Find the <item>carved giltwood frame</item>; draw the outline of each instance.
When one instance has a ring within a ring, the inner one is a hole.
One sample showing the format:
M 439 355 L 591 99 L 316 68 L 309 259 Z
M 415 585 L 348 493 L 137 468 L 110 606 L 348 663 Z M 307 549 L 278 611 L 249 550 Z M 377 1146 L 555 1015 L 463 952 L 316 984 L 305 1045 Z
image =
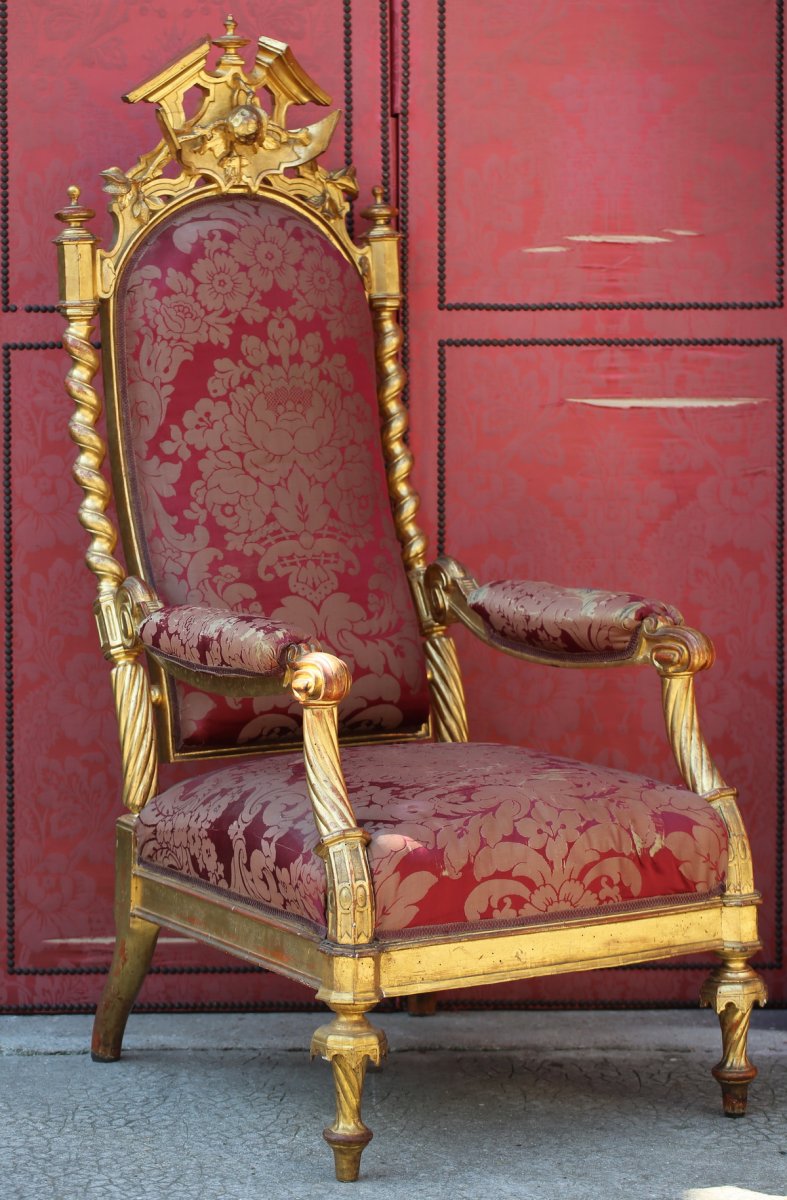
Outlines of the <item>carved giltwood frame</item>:
M 283 44 L 261 37 L 253 68 L 246 72 L 234 23 L 229 17 L 216 68 L 206 68 L 211 42 L 205 40 L 125 98 L 157 104 L 164 138 L 129 171 L 106 170 L 116 241 L 103 252 L 86 226 L 93 215 L 72 187 L 69 204 L 59 213 L 60 307 L 69 322 L 63 341 L 73 361 L 65 385 L 75 407 L 69 429 L 79 451 L 73 473 L 84 494 L 78 517 L 91 538 L 85 560 L 97 579 L 95 610 L 102 650 L 110 665 L 120 733 L 125 804 L 135 814 L 157 790 L 157 761 L 247 753 L 250 749 L 179 752 L 173 742 L 168 680 L 157 662 L 143 667 L 139 621 L 161 605 L 148 582 L 134 522 L 120 424 L 115 335 L 115 289 L 133 253 L 160 222 L 191 203 L 226 194 L 263 195 L 306 218 L 356 267 L 366 290 L 374 326 L 382 445 L 395 526 L 424 640 L 431 699 L 431 736 L 440 741 L 467 741 L 468 733 L 460 669 L 449 627 L 458 621 L 487 642 L 493 641 L 467 599 L 476 582 L 450 559 L 427 567 L 425 539 L 417 523 L 418 499 L 411 482 L 398 311 L 401 300 L 395 213 L 378 190 L 366 216 L 371 227 L 356 246 L 347 233 L 348 197 L 357 193 L 352 168 L 330 173 L 319 164 L 339 114 L 302 129 L 288 130 L 286 115 L 291 104 L 330 102 Z M 177 930 L 314 987 L 338 1018 L 315 1035 L 314 1049 L 330 1060 L 337 1080 L 337 1122 L 328 1132 L 341 1178 L 354 1178 L 369 1132 L 360 1120 L 360 1096 L 366 1060 L 379 1061 L 385 1041 L 362 1015 L 382 998 L 645 961 L 710 950 L 720 953 L 723 965 L 703 988 L 702 1002 L 716 1006 L 722 1019 L 725 1055 L 717 1070 L 730 1110 L 754 1072 L 745 1056 L 745 1034 L 752 1005 L 765 1000 L 764 984 L 745 961 L 759 947 L 751 857 L 734 790 L 724 783 L 701 736 L 694 695 L 694 675 L 713 663 L 712 645 L 701 633 L 649 617 L 628 654 L 591 662 L 502 647 L 517 657 L 563 667 L 650 664 L 661 678 L 667 733 L 684 782 L 717 809 L 729 831 L 730 861 L 726 893 L 709 899 L 500 929 L 376 940 L 374 897 L 364 832 L 357 825 L 342 774 L 336 709 L 351 685 L 345 664 L 310 645 L 294 649 L 280 682 L 302 705 L 307 783 L 328 876 L 328 928 L 325 940 L 284 915 L 276 918 L 234 898 L 208 895 L 186 879 L 164 878 L 136 861 L 134 816 L 118 822 L 115 956 L 96 1022 L 94 1051 L 99 1058 L 118 1057 L 125 1018 L 152 956 L 159 925 Z M 101 405 L 93 381 L 100 361 L 91 343 L 100 310 L 116 502 L 130 574 L 114 555 L 117 533 L 107 514 L 110 494 L 102 469 L 106 448 L 97 428 Z M 186 119 L 183 96 L 195 86 L 204 97 L 196 116 Z M 263 86 L 273 101 L 269 112 L 256 96 Z M 396 734 L 345 740 L 403 740 Z M 187 681 L 206 686 L 196 669 Z

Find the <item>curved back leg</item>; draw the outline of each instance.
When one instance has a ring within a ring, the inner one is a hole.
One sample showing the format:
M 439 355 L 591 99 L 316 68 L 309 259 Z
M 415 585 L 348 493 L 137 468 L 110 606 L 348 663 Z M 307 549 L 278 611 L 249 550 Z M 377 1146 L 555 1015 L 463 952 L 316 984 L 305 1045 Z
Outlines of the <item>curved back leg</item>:
M 93 1060 L 97 1062 L 112 1062 L 120 1058 L 123 1035 L 129 1013 L 146 975 L 152 959 L 159 931 L 159 926 L 140 918 L 132 916 L 130 911 L 133 840 L 133 817 L 122 817 L 117 826 L 116 884 L 115 905 L 116 942 L 108 977 L 95 1015 L 91 1052 Z

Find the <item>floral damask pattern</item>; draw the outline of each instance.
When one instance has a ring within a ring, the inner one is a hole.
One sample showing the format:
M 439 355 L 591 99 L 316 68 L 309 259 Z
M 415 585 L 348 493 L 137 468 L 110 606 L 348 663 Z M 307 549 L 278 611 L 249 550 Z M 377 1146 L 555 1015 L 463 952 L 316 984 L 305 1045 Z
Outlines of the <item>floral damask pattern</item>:
M 357 271 L 309 222 L 270 201 L 230 198 L 206 201 L 162 224 L 130 265 L 119 304 L 118 335 L 126 369 L 122 384 L 134 492 L 149 576 L 166 604 L 245 610 L 304 630 L 347 661 L 356 683 L 340 717 L 353 730 L 419 728 L 427 714 L 426 684 L 419 636 L 392 523 L 380 446 L 369 311 Z M 275 697 L 233 702 L 178 686 L 180 735 L 185 745 L 255 741 L 297 731 L 298 705 Z
M 369 851 L 375 887 L 378 932 L 490 921 L 515 922 L 613 905 L 710 894 L 724 884 L 727 854 L 726 827 L 709 803 L 691 792 L 618 770 L 584 764 L 515 747 L 473 744 L 405 744 L 347 749 L 342 756 L 349 794 L 359 821 L 371 835 Z M 140 859 L 298 916 L 325 925 L 325 872 L 315 849 L 318 840 L 306 788 L 302 754 L 291 755 L 236 765 L 178 785 L 152 799 L 140 815 L 137 826 Z
M 624 653 L 630 646 L 642 621 L 652 614 L 681 625 L 684 619 L 675 607 L 631 594 L 614 593 L 591 589 L 561 588 L 548 583 L 510 580 L 484 584 L 469 595 L 470 607 L 480 615 L 499 639 L 558 654 L 587 654 Z
M 208 673 L 253 676 L 271 676 L 283 672 L 286 651 L 290 646 L 310 641 L 307 634 L 291 626 L 246 614 L 229 613 L 225 610 L 206 609 L 190 606 L 158 609 L 140 624 L 139 634 L 143 644 L 157 656 L 188 666 L 200 667 Z

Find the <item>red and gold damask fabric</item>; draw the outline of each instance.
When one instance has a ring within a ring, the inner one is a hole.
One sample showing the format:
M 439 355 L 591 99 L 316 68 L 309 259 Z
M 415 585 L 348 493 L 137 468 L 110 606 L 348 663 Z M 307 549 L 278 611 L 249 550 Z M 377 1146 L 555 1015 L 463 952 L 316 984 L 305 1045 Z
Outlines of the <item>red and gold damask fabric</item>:
M 242 676 L 250 678 L 280 675 L 284 671 L 286 653 L 289 647 L 309 642 L 308 635 L 292 626 L 252 615 L 184 605 L 171 608 L 162 608 L 144 619 L 138 630 L 143 645 L 156 657 L 186 667 L 198 668 L 208 674 Z
M 473 744 L 407 744 L 346 749 L 342 761 L 357 820 L 371 835 L 369 852 L 376 893 L 378 934 L 484 922 L 513 923 L 619 905 L 646 905 L 671 896 L 700 898 L 723 888 L 727 856 L 726 827 L 708 802 L 693 793 L 614 769 L 588 765 L 515 747 Z M 177 873 L 325 927 L 325 869 L 315 850 L 318 840 L 307 795 L 302 754 L 290 754 L 269 760 L 239 763 L 171 788 L 148 802 L 137 822 L 139 857 L 145 864 Z
M 301 628 L 349 663 L 355 685 L 340 714 L 344 730 L 407 730 L 421 726 L 428 710 L 420 640 L 393 527 L 380 445 L 370 313 L 358 271 L 308 220 L 271 201 L 227 198 L 205 201 L 165 221 L 132 260 L 121 288 L 116 325 L 123 373 L 121 387 L 133 488 L 148 576 L 165 604 L 237 608 Z M 184 746 L 247 743 L 298 733 L 298 704 L 273 698 L 233 701 L 178 686 L 180 739 Z
M 492 637 L 503 644 L 517 645 L 554 654 L 624 655 L 632 646 L 642 621 L 649 616 L 661 617 L 675 624 L 683 624 L 681 613 L 672 606 L 631 594 L 588 589 L 562 588 L 548 583 L 528 581 L 499 581 L 481 585 L 468 597 L 470 606 L 487 624 Z

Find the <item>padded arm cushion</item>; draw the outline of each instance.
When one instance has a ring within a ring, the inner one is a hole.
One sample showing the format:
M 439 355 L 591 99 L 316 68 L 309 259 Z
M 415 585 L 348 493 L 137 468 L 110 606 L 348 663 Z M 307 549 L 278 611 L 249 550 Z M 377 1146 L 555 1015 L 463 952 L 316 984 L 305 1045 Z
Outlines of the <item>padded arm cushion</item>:
M 683 624 L 681 613 L 672 606 L 626 593 L 615 593 L 589 589 L 562 588 L 545 582 L 523 581 L 497 581 L 477 587 L 468 596 L 468 604 L 484 621 L 493 640 L 554 654 L 623 655 L 632 647 L 642 620 L 651 615 L 663 617 L 673 624 Z
M 286 650 L 293 644 L 314 642 L 312 636 L 285 623 L 250 614 L 239 614 L 228 610 L 187 606 L 163 607 L 144 619 L 138 631 L 143 644 L 156 658 L 216 675 L 273 676 L 283 674 Z

